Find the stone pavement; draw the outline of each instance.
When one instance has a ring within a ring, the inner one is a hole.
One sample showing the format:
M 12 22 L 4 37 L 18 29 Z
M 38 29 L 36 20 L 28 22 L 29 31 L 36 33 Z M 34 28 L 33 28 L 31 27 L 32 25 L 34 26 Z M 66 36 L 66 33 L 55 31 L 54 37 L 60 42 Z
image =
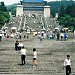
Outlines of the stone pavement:
M 71 55 L 72 65 L 72 74 L 70 75 L 75 75 L 75 57 L 74 59 L 75 55 L 75 35 L 73 34 L 68 34 L 69 36 L 67 41 L 59 41 L 53 40 L 43 39 L 43 41 L 40 45 L 39 42 L 39 41 L 38 37 L 33 37 L 31 34 L 30 37 L 28 39 L 24 39 L 22 36 L 22 40 L 26 49 L 27 49 L 27 56 L 26 58 L 27 64 L 23 66 L 21 66 L 21 58 L 20 60 L 21 56 L 20 51 L 15 51 L 14 48 L 14 44 L 17 39 L 11 38 L 3 38 L 1 42 L 0 43 L 0 75 L 65 75 L 65 70 L 63 70 L 63 66 L 64 60 L 65 59 L 67 54 L 70 54 Z M 39 66 L 35 67 L 32 67 L 32 54 L 33 50 L 32 52 L 33 47 L 37 48 L 38 56 L 37 61 L 37 65 Z M 29 20 L 28 18 L 27 21 L 27 25 L 32 28 L 36 28 L 37 25 L 39 27 L 36 29 L 40 30 L 39 26 L 41 26 L 41 24 L 37 24 L 35 23 L 34 25 L 33 21 L 34 19 Z M 20 18 L 16 18 L 15 20 L 14 18 L 14 23 L 15 21 L 14 25 L 9 26 L 9 31 L 12 26 L 16 26 L 18 28 L 20 20 Z M 13 19 L 12 18 L 10 22 L 12 21 L 13 23 Z M 37 19 L 36 23 L 38 21 Z M 54 25 L 55 27 L 55 24 Z
M 33 38 L 26 39 L 22 39 L 23 42 L 25 47 L 26 47 L 27 51 L 27 56 L 26 58 L 27 64 L 23 66 L 21 66 L 20 51 L 15 51 L 14 48 L 14 44 L 16 40 L 17 39 L 11 38 L 3 38 L 1 42 L 0 43 L 0 75 L 65 75 L 65 70 L 63 70 L 63 65 L 64 59 L 65 59 L 67 54 L 70 54 L 71 55 L 72 65 L 72 75 L 75 75 L 75 57 L 74 59 L 75 55 L 75 43 L 74 39 L 70 39 L 66 41 L 59 41 L 53 40 L 43 39 L 43 41 L 40 45 L 39 43 L 39 39 L 36 37 L 31 37 Z M 36 67 L 32 67 L 32 48 L 34 47 L 38 48 L 37 49 L 38 54 L 37 63 L 38 66 Z

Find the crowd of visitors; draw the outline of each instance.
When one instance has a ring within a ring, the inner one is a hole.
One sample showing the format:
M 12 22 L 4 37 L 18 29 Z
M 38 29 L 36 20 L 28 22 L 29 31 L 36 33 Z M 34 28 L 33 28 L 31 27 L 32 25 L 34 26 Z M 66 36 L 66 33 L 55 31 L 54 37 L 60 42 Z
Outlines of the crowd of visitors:
M 26 50 L 22 41 L 18 42 L 20 41 L 16 41 L 15 44 L 15 49 L 16 51 L 20 51 L 21 53 L 21 59 L 22 65 L 25 65 L 26 63 L 26 51 L 28 50 Z M 37 66 L 36 60 L 37 56 L 37 53 L 36 48 L 33 48 L 33 52 L 32 56 L 33 56 L 32 66 Z
M 57 41 L 61 40 L 59 41 L 66 41 L 68 37 L 67 33 L 65 32 L 63 32 L 59 31 L 55 33 L 51 31 L 50 33 L 46 32 L 47 31 L 43 32 L 41 30 L 39 34 L 37 31 L 37 35 L 34 36 L 37 36 L 38 34 L 39 39 L 39 43 L 40 45 L 43 41 L 43 37 L 45 39 L 56 39 Z M 21 53 L 21 62 L 22 66 L 25 65 L 26 65 L 26 63 L 27 51 L 23 43 L 23 41 L 19 41 L 17 40 L 15 43 L 15 49 L 16 51 L 20 51 Z M 70 75 L 71 73 L 71 66 L 70 68 L 71 64 L 70 55 L 67 55 L 67 59 L 65 59 L 64 64 L 64 66 L 66 70 L 66 75 Z M 36 48 L 33 48 L 32 52 L 33 50 L 32 55 L 32 66 L 37 66 L 37 52 Z M 23 35 L 22 32 L 18 32 L 18 33 L 13 34 L 13 38 L 14 38 L 18 39 L 19 37 L 19 40 L 22 40 L 22 35 L 24 39 L 27 38 L 28 39 L 30 34 L 28 34 L 28 33 Z M 4 33 L 4 35 L 1 33 L 0 34 L 0 42 L 2 40 L 2 36 L 6 36 L 5 37 L 9 38 L 10 35 L 6 33 Z

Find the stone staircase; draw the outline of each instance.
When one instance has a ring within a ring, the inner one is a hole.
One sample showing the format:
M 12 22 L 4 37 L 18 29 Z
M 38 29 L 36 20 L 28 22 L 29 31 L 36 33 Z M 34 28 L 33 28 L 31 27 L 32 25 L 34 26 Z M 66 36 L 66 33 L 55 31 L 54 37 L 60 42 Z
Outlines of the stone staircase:
M 60 26 L 58 22 L 57 24 L 57 22 L 52 19 L 54 18 L 46 18 L 45 22 L 47 25 L 51 25 L 50 31 L 51 29 L 52 31 L 55 27 L 59 27 L 61 30 L 61 26 Z
M 39 22 L 41 22 L 41 18 L 39 17 L 37 18 L 30 18 L 32 19 L 26 18 L 26 23 L 28 24 L 24 26 L 27 27 L 25 26 L 29 26 L 29 28 L 38 29 L 36 30 L 40 31 L 42 27 L 42 24 Z M 24 16 L 20 16 L 16 17 L 13 18 L 13 16 L 10 21 L 10 22 L 14 22 L 15 23 L 11 26 L 16 26 L 18 30 L 18 28 L 19 28 L 23 29 L 25 18 Z M 43 23 L 45 22 L 45 26 L 49 25 L 47 26 L 51 25 L 51 27 L 49 27 L 51 31 L 52 30 L 54 29 L 54 28 L 59 26 L 60 28 L 59 24 L 53 21 L 53 18 L 46 18 L 46 20 L 42 19 Z M 22 22 L 21 24 L 21 20 L 22 18 Z M 10 25 L 9 29 L 11 27 Z
M 65 75 L 65 70 L 63 70 L 63 65 L 64 59 L 65 59 L 67 54 L 70 54 L 71 55 L 72 65 L 72 75 L 75 75 L 75 58 L 74 60 L 75 52 L 75 45 L 74 47 L 75 42 L 73 41 L 59 41 L 51 40 L 43 39 L 43 43 L 41 44 L 39 44 L 39 40 L 36 36 L 35 40 L 33 36 L 33 40 L 30 40 L 30 37 L 26 42 L 25 39 L 22 39 L 23 42 L 25 47 L 27 50 L 27 56 L 26 58 L 27 64 L 23 66 L 21 66 L 20 51 L 15 51 L 14 48 L 14 44 L 16 39 L 12 38 L 3 38 L 1 42 L 0 43 L 0 75 L 6 75 L 4 74 L 11 75 L 24 75 L 22 74 L 31 75 Z M 32 67 L 32 49 L 33 47 L 37 48 L 38 56 L 37 61 L 37 65 L 39 66 L 35 67 Z
M 75 75 L 75 57 L 74 59 L 75 55 L 75 41 L 74 39 L 75 35 L 73 34 L 69 34 L 69 39 L 66 41 L 59 41 L 53 40 L 43 39 L 43 43 L 39 44 L 39 39 L 36 37 L 32 37 L 32 35 L 30 35 L 30 38 L 26 39 L 22 38 L 22 40 L 26 49 L 27 49 L 27 56 L 26 58 L 27 64 L 23 66 L 21 66 L 21 60 L 20 51 L 15 51 L 14 48 L 14 44 L 16 40 L 20 40 L 19 39 L 11 38 L 3 38 L 1 42 L 0 43 L 0 75 L 65 75 L 65 69 L 63 69 L 63 65 L 64 59 L 65 59 L 67 54 L 70 54 L 71 55 L 72 65 L 72 74 L 70 75 Z M 37 61 L 37 65 L 39 66 L 35 67 L 32 67 L 32 49 L 33 47 L 37 48 L 38 56 Z M 35 30 L 36 26 L 40 26 L 43 24 L 37 24 L 38 20 L 36 20 L 36 23 L 34 23 L 32 22 L 36 19 L 30 19 L 32 20 L 27 19 L 27 24 L 28 26 L 34 28 Z M 20 16 L 19 18 L 15 18 L 15 22 L 14 26 L 18 27 L 20 19 Z M 50 24 L 51 24 L 51 21 L 53 26 L 55 24 L 50 20 L 48 18 L 47 23 Z M 40 30 L 39 28 L 38 30 Z M 39 19 L 40 21 L 40 18 Z
M 39 31 L 41 30 L 41 28 L 42 24 L 40 24 L 41 18 L 40 20 L 40 16 L 38 19 L 33 18 L 29 19 L 28 18 L 26 19 L 27 25 L 28 26 L 31 28 L 36 29 Z M 39 28 L 39 26 L 40 26 L 40 27 Z
M 41 22 L 41 18 L 39 16 L 38 19 L 33 18 L 25 20 L 27 21 L 27 26 L 29 26 L 31 28 L 36 29 L 40 31 L 43 25 L 38 23 Z M 48 27 L 46 27 L 47 26 L 52 26 L 48 28 L 50 28 L 50 30 L 52 30 L 56 27 L 60 27 L 61 28 L 59 24 L 54 21 L 53 22 L 53 18 L 46 18 L 46 20 L 42 19 L 43 23 L 45 23 L 45 25 L 46 30 Z M 35 22 L 35 23 L 34 24 L 34 22 Z

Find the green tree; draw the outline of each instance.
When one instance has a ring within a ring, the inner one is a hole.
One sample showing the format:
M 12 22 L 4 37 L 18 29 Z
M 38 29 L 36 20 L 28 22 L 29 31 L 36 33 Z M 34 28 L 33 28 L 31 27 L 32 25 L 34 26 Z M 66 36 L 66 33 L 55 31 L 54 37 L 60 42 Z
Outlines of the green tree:
M 61 6 L 59 16 L 59 18 L 64 17 L 65 11 L 65 7 L 63 6 Z
M 7 6 L 7 10 L 10 12 L 11 12 L 12 15 L 16 15 L 16 9 L 17 5 L 21 4 L 19 3 L 16 4 L 15 2 L 15 4 Z
M 59 20 L 59 24 L 63 26 L 64 27 L 68 27 L 70 29 L 75 29 L 75 5 L 72 3 L 69 5 L 65 8 L 66 7 L 61 7 L 58 20 Z
M 10 21 L 9 20 L 10 17 L 8 12 L 4 12 L 3 15 L 6 19 L 5 20 L 6 23 Z
M 4 2 L 1 2 L 0 9 L 0 11 L 7 12 L 7 10 L 5 6 Z
M 11 10 L 12 14 L 11 12 L 12 15 L 16 15 L 16 8 L 14 8 L 15 9 Z
M 71 5 L 70 5 L 66 8 L 65 12 L 67 13 L 65 14 L 69 14 L 73 17 L 75 17 L 75 5 L 73 4 Z
M 64 16 L 59 19 L 59 24 L 63 26 L 64 27 L 68 27 L 70 29 L 75 29 L 75 18 L 71 17 L 70 14 L 64 14 Z
M 0 28 L 4 25 L 5 21 L 5 17 L 1 14 L 0 15 Z
M 9 22 L 9 17 L 10 19 L 9 13 L 8 13 L 6 8 L 4 2 L 1 2 L 0 9 L 0 29 L 5 23 Z

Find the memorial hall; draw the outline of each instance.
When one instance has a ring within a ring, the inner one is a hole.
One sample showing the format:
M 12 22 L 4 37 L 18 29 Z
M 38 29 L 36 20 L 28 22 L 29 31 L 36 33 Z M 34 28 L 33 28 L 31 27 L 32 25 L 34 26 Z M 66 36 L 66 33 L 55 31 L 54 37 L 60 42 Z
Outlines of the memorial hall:
M 47 4 L 47 1 L 39 0 L 20 0 L 20 5 L 17 5 L 16 12 L 16 16 L 24 14 L 25 15 L 29 15 L 33 14 L 40 15 L 46 17 L 50 17 L 50 6 L 45 5 Z

